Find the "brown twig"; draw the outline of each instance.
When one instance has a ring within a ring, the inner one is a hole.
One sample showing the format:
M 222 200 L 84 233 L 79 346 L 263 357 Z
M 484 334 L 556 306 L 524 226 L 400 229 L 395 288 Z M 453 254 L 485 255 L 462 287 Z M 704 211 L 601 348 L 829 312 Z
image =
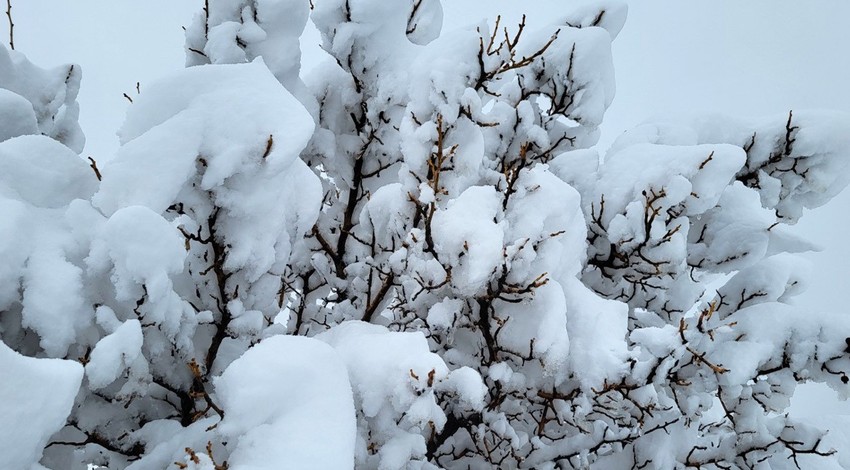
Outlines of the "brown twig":
M 723 374 L 730 371 L 726 368 L 725 368 L 720 364 L 716 364 L 708 360 L 705 353 L 699 353 L 693 349 L 689 346 L 686 346 L 686 348 L 693 356 L 697 363 L 702 363 L 709 367 L 713 371 L 718 374 Z
M 273 139 L 273 135 L 270 134 L 268 138 L 264 152 L 262 156 L 263 161 L 264 160 L 270 155 L 273 145 L 274 141 Z
M 713 159 L 714 155 L 714 151 L 712 151 L 708 157 L 704 160 L 703 160 L 698 169 L 701 170 Z
M 98 169 L 96 161 L 95 161 L 91 156 L 87 157 L 90 162 L 90 166 L 94 172 L 96 177 L 98 181 L 102 181 L 102 175 Z
M 370 322 L 373 316 L 393 285 L 394 277 L 391 273 L 384 281 L 380 289 L 366 309 L 362 321 L 366 322 Z

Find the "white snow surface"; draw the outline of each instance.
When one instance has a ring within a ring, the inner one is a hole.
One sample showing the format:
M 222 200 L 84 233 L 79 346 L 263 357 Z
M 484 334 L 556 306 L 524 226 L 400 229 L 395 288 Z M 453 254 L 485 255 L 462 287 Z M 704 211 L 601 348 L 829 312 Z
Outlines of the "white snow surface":
M 78 225 L 67 211 L 72 203 L 91 197 L 97 187 L 97 181 L 93 172 L 74 152 L 51 138 L 39 135 L 24 135 L 0 142 L 0 220 L 0 298 L 0 308 L 7 308 L 17 302 L 22 302 L 22 326 L 32 328 L 40 337 L 40 344 L 51 357 L 63 357 L 68 348 L 74 341 L 74 336 L 90 323 L 91 309 L 84 304 L 82 293 L 82 270 L 73 261 L 80 253 L 81 247 L 71 234 L 72 227 Z
M 41 468 L 38 464 L 43 449 L 51 435 L 63 427 L 72 407 L 83 377 L 83 367 L 77 362 L 58 359 L 40 359 L 22 356 L 0 341 L 0 364 L 2 368 L 2 379 L 0 383 L 0 454 L 0 470 L 24 470 Z
M 228 459 L 231 470 L 285 469 L 351 469 L 354 464 L 355 425 L 354 402 L 344 363 L 339 353 L 323 342 L 309 338 L 294 336 L 276 336 L 264 340 L 235 360 L 215 382 L 216 393 L 226 414 L 217 431 L 238 443 Z
M 38 132 L 62 143 L 77 153 L 82 152 L 85 142 L 85 138 L 78 123 L 79 105 L 76 100 L 80 85 L 81 75 L 81 68 L 74 64 L 64 65 L 49 69 L 43 69 L 33 64 L 21 53 L 7 48 L 4 44 L 0 49 L 0 89 L 8 90 L 0 95 L 0 103 L 5 106 L 0 107 L 0 141 L 15 134 L 24 135 L 22 131 L 31 129 L 31 117 L 20 105 L 20 99 L 15 99 L 10 96 L 10 92 L 29 102 L 37 122 Z M 12 121 L 7 123 L 6 118 L 16 119 L 23 118 L 20 122 Z M 8 108 L 4 105 L 12 105 L 15 108 Z
M 57 208 L 65 206 L 75 199 L 88 199 L 97 190 L 97 181 L 91 168 L 70 149 L 54 140 L 40 135 L 23 135 L 0 142 L 0 197 L 5 196 L 25 201 L 33 206 L 43 208 Z
M 100 340 L 90 354 L 89 361 L 85 366 L 86 377 L 92 390 L 103 388 L 114 381 L 140 357 L 143 339 L 141 326 L 139 320 L 127 320 L 113 332 Z
M 315 337 L 333 347 L 346 364 L 354 395 L 356 408 L 366 420 L 375 426 L 374 434 L 365 434 L 367 430 L 360 427 L 355 456 L 358 466 L 388 470 L 399 470 L 406 467 L 408 461 L 421 459 L 425 452 L 425 438 L 421 433 L 430 431 L 430 424 L 440 431 L 446 422 L 445 413 L 436 402 L 434 393 L 438 390 L 456 395 L 469 409 L 479 410 L 483 407 L 486 390 L 480 376 L 472 369 L 462 367 L 451 372 L 439 355 L 430 352 L 426 338 L 421 332 L 391 332 L 385 327 L 358 321 L 347 321 Z M 370 441 L 380 443 L 382 447 L 378 455 L 370 455 L 366 447 Z
M 108 175 L 93 199 L 95 205 L 108 214 L 130 205 L 143 205 L 161 214 L 176 200 L 206 198 L 222 211 L 217 218 L 223 229 L 217 235 L 229 246 L 226 262 L 228 270 L 245 269 L 251 282 L 270 270 L 280 271 L 288 258 L 291 246 L 310 228 L 318 214 L 321 191 L 318 180 L 297 157 L 311 136 L 314 126 L 308 112 L 272 75 L 260 58 L 251 63 L 234 65 L 211 65 L 189 68 L 150 86 L 131 108 L 119 134 L 124 144 L 115 159 L 104 165 L 103 172 Z M 198 216 L 213 209 L 200 207 Z
M 206 159 L 208 168 L 203 175 L 202 188 L 208 190 L 220 185 L 239 170 L 264 163 L 278 169 L 292 164 L 312 133 L 312 121 L 300 103 L 280 86 L 260 59 L 248 64 L 206 66 L 186 69 L 150 85 L 129 110 L 126 120 L 119 133 L 123 145 L 116 158 L 104 167 L 103 171 L 111 174 L 93 201 L 107 213 L 112 213 L 119 207 L 135 204 L 145 205 L 158 212 L 164 211 L 186 180 L 196 172 L 196 160 L 199 156 Z M 276 134 L 277 139 L 264 157 L 269 138 Z M 160 152 L 148 152 L 153 145 L 164 150 Z M 151 184 L 161 191 L 150 191 Z M 282 108 L 292 112 L 281 113 Z
M 501 197 L 492 187 L 476 186 L 466 190 L 459 196 L 451 201 L 446 209 L 437 212 L 434 216 L 433 227 L 435 248 L 449 264 L 454 266 L 452 283 L 461 295 L 473 296 L 482 290 L 500 261 L 504 238 L 503 228 L 499 226 L 495 220 L 500 207 Z
M 351 320 L 317 336 L 319 340 L 324 341 L 336 349 L 344 359 L 352 380 L 352 385 L 361 404 L 363 412 L 367 417 L 375 417 L 383 407 L 389 405 L 399 408 L 409 406 L 415 395 L 414 387 L 420 387 L 427 382 L 429 372 L 434 369 L 437 380 L 446 377 L 448 370 L 438 355 L 429 352 L 423 333 L 391 333 L 385 327 Z
M 145 307 L 144 321 L 158 323 L 169 338 L 174 338 L 181 327 L 185 305 L 173 288 L 172 276 L 183 271 L 183 267 L 186 251 L 179 232 L 160 216 L 144 206 L 130 206 L 118 210 L 103 225 L 93 238 L 90 253 L 86 260 L 87 266 L 95 273 L 108 273 L 115 290 L 117 300 L 133 302 L 147 293 L 153 299 Z
M 306 25 L 310 8 L 309 4 L 298 0 L 261 0 L 257 1 L 235 0 L 210 1 L 208 14 L 198 13 L 186 31 L 186 66 L 206 64 L 232 64 L 250 62 L 261 56 L 275 77 L 294 95 L 306 105 L 311 100 L 304 84 L 299 77 L 301 62 L 300 38 Z
M 0 142 L 18 136 L 38 133 L 36 117 L 30 102 L 23 97 L 6 89 L 0 88 Z

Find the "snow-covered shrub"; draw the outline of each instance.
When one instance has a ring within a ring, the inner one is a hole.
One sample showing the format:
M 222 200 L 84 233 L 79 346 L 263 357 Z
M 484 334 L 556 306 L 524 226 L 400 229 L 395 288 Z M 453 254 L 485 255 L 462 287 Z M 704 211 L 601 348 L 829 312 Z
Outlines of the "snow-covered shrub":
M 547 25 L 482 23 L 470 29 L 443 33 L 439 0 L 210 0 L 187 31 L 187 68 L 147 88 L 129 108 L 116 158 L 92 168 L 65 146 L 79 150 L 74 96 L 79 77 L 72 67 L 62 84 L 13 53 L 0 73 L 0 255 L 0 353 L 13 382 L 0 383 L 3 449 L 17 468 L 84 468 L 87 463 L 132 469 L 315 468 L 581 468 L 596 463 L 614 468 L 745 467 L 793 465 L 800 454 L 833 455 L 819 432 L 784 415 L 796 384 L 816 380 L 847 394 L 850 324 L 788 304 L 806 279 L 793 253 L 811 248 L 786 228 L 847 185 L 850 117 L 798 112 L 756 123 L 721 117 L 646 124 L 622 135 L 603 158 L 592 147 L 615 88 L 610 45 L 624 23 L 626 8 L 613 0 L 571 9 Z M 302 80 L 298 42 L 310 15 L 329 59 Z M 26 419 L 33 425 L 22 435 L 5 432 Z M 41 78 L 25 90 L 17 73 Z M 52 392 L 25 393 L 38 383 Z

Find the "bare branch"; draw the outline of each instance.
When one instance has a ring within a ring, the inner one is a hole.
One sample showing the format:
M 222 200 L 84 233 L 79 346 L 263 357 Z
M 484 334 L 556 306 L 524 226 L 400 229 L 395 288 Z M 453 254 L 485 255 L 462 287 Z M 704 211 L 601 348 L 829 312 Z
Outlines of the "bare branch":
M 14 39 L 14 24 L 11 12 L 12 8 L 11 0 L 7 0 L 7 5 L 6 14 L 8 18 L 9 28 L 9 42 L 11 50 L 15 50 Z

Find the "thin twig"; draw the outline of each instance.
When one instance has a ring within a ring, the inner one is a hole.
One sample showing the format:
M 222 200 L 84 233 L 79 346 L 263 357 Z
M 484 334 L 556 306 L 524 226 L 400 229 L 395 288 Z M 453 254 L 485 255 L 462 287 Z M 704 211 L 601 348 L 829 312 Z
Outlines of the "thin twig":
M 96 161 L 95 161 L 91 156 L 87 157 L 90 162 L 90 166 L 94 172 L 96 177 L 98 181 L 102 181 L 102 175 L 98 169 Z
M 7 3 L 6 16 L 8 17 L 9 29 L 9 41 L 10 47 L 13 51 L 15 49 L 14 42 L 14 25 L 11 13 L 12 7 L 11 0 L 7 0 L 6 3 Z

